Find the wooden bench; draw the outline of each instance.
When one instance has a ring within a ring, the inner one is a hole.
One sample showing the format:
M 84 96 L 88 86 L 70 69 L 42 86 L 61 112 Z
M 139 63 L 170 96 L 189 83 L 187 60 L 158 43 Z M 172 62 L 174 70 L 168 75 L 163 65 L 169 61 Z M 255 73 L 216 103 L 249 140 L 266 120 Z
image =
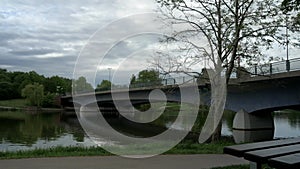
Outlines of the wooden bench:
M 299 169 L 300 167 L 300 153 L 295 153 L 297 154 L 293 154 L 279 157 L 273 158 L 269 160 L 269 164 L 271 167 L 283 169 Z
M 224 153 L 239 157 L 242 157 L 250 161 L 250 169 L 261 169 L 261 164 L 267 164 L 271 166 L 279 169 L 283 169 L 287 168 L 288 169 L 295 168 L 300 169 L 300 138 L 295 138 L 293 139 L 289 139 L 269 141 L 253 143 L 243 144 L 224 147 Z

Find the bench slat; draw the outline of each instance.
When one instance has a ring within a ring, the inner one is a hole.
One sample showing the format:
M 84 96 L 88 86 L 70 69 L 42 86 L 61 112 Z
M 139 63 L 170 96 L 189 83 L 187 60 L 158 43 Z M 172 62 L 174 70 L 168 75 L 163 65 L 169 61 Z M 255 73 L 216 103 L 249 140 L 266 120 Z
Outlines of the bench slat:
M 244 144 L 238 145 L 228 146 L 224 147 L 223 151 L 224 153 L 239 157 L 243 157 L 245 152 L 253 151 L 258 150 L 270 148 L 280 147 L 283 146 L 287 146 L 291 145 L 300 144 L 300 138 L 295 138 L 293 139 L 286 139 L 280 140 L 268 141 L 253 143 Z
M 258 150 L 254 151 L 247 152 L 244 154 L 244 158 L 250 161 L 256 162 L 259 163 L 267 163 L 268 159 L 276 157 L 288 155 L 296 153 L 300 153 L 300 144 L 296 144 L 298 145 L 293 145 L 289 146 L 279 147 L 267 149 Z
M 299 169 L 300 167 L 300 153 L 296 153 L 296 154 L 289 155 L 273 158 L 269 160 L 268 164 L 272 167 L 283 169 Z

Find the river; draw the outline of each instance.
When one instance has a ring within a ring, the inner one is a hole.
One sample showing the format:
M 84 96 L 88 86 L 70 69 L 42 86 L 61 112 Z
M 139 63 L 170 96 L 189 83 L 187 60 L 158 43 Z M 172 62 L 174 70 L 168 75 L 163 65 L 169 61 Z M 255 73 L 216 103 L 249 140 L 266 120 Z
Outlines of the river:
M 13 111 L 0 111 L 0 152 L 9 151 L 26 150 L 30 149 L 54 147 L 57 146 L 96 146 L 93 142 L 85 133 L 81 127 L 76 117 L 77 116 L 63 116 L 62 113 L 42 113 L 38 112 L 36 113 Z M 273 114 L 274 118 L 275 128 L 274 138 L 284 138 L 300 136 L 300 111 L 284 110 L 286 111 L 279 111 Z M 233 113 L 226 113 L 223 119 L 222 132 L 222 136 L 232 136 L 232 131 L 231 127 L 234 115 Z M 132 125 L 127 129 L 135 132 L 132 133 L 138 135 L 144 132 L 139 132 L 139 130 L 132 130 Z M 151 135 L 154 135 L 165 130 L 156 128 Z M 115 118 L 111 123 L 120 124 Z M 124 129 L 124 125 L 119 128 Z M 111 143 L 103 143 L 107 145 Z

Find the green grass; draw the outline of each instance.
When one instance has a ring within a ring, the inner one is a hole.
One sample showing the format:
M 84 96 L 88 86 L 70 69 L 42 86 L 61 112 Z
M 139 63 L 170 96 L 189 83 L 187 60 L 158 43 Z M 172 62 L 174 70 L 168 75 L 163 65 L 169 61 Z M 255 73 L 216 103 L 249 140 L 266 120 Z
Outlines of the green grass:
M 250 169 L 250 165 L 236 165 L 232 166 L 220 167 L 212 168 L 213 169 Z M 263 164 L 262 169 L 274 169 L 266 165 L 264 165 Z
M 166 154 L 222 154 L 223 152 L 223 148 L 226 146 L 233 145 L 234 143 L 232 141 L 222 140 L 215 143 L 203 143 L 203 144 L 187 142 L 183 142 L 179 144 L 170 150 L 165 153 Z
M 52 157 L 56 157 L 77 156 L 104 156 L 113 155 L 100 147 L 93 147 L 89 148 L 79 147 L 54 147 L 55 148 L 29 150 L 13 152 L 0 152 L 0 159 L 8 159 L 29 158 Z M 217 143 L 203 144 L 187 142 L 184 142 L 179 144 L 172 149 L 165 153 L 163 154 L 222 154 L 223 148 L 225 146 L 234 144 L 233 142 L 225 141 L 221 141 Z
M 14 99 L 10 100 L 0 100 L 0 106 L 11 107 L 17 108 L 21 108 L 26 107 L 27 102 L 26 101 L 25 99 Z
M 248 165 L 235 165 L 233 166 L 220 167 L 212 168 L 213 169 L 250 169 L 250 166 Z
M 56 148 L 42 149 L 30 150 L 26 151 L 8 152 L 0 152 L 0 159 L 12 159 L 27 158 L 31 158 L 50 157 L 56 157 L 75 156 L 105 156 L 112 155 L 112 154 L 99 147 L 86 148 L 82 147 L 54 147 Z

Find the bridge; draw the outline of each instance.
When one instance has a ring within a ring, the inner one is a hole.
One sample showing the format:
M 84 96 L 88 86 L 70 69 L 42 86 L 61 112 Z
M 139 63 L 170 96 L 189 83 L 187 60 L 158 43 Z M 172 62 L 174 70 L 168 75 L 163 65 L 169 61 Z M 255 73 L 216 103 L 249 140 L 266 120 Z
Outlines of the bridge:
M 231 78 L 227 88 L 227 97 L 224 109 L 238 112 L 235 117 L 233 127 L 237 133 L 248 131 L 248 133 L 262 131 L 269 131 L 269 135 L 273 135 L 274 129 L 274 125 L 271 112 L 284 109 L 300 109 L 300 58 L 262 65 L 255 65 L 241 71 L 236 71 L 235 77 Z M 169 85 L 166 80 L 165 85 L 159 86 L 151 86 L 135 88 L 128 90 L 117 89 L 111 91 L 95 92 L 95 97 L 91 97 L 91 93 L 80 94 L 73 96 L 65 96 L 60 99 L 63 106 L 87 106 L 95 103 L 95 100 L 104 110 L 108 108 L 114 108 L 114 103 L 118 102 L 119 105 L 128 106 L 128 104 L 136 105 L 138 104 L 149 103 L 149 96 L 154 89 L 159 89 L 165 93 L 168 102 L 189 102 L 189 100 L 183 100 L 181 97 L 181 91 L 183 87 L 186 92 L 195 92 L 193 88 L 187 83 L 192 81 L 196 82 L 196 79 L 191 79 L 187 81 L 185 77 L 181 82 L 187 84 L 179 86 L 179 84 L 174 83 Z M 204 75 L 203 77 L 197 80 L 198 84 L 198 89 L 200 97 L 200 105 L 210 105 L 212 100 L 211 97 L 211 87 L 209 81 Z M 159 102 L 160 97 L 157 97 L 155 101 Z M 237 140 L 245 140 L 242 138 L 237 138 Z M 112 99 L 112 95 L 115 95 L 114 99 Z M 80 103 L 75 101 L 80 100 Z M 243 134 L 241 137 L 245 137 Z

